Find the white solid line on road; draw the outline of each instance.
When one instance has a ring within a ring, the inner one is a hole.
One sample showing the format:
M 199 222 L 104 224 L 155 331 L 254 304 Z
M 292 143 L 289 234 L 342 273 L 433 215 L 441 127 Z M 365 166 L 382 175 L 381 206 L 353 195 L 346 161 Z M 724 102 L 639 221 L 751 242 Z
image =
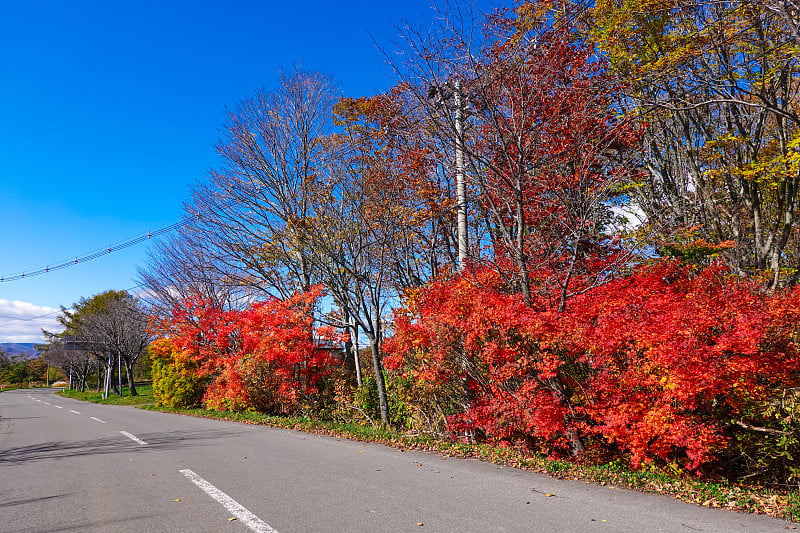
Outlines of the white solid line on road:
M 147 443 L 135 436 L 125 431 L 120 431 L 120 433 L 141 445 L 146 445 Z
M 55 405 L 53 406 L 56 408 L 63 409 L 63 406 Z
M 91 416 L 90 415 L 90 419 L 94 420 L 100 423 L 104 423 L 105 424 L 106 422 L 98 418 Z
M 222 505 L 233 515 L 250 529 L 257 533 L 278 533 L 275 530 L 226 494 L 189 469 L 179 470 L 180 474 L 181 473 L 212 498 Z
M 71 410 L 70 408 L 70 412 L 77 414 L 79 414 L 79 415 L 83 413 L 77 412 L 79 411 Z

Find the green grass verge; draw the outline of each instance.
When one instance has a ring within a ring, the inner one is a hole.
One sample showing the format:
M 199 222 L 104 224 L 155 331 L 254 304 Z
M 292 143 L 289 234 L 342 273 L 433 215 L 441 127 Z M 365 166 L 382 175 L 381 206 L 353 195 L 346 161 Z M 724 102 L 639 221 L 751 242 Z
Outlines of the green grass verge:
M 651 493 L 670 495 L 680 500 L 708 507 L 722 508 L 734 511 L 762 514 L 800 523 L 800 494 L 799 490 L 782 491 L 767 487 L 708 481 L 684 476 L 680 477 L 653 469 L 633 470 L 619 462 L 600 465 L 582 465 L 563 460 L 551 460 L 541 456 L 533 456 L 517 449 L 461 442 L 433 435 L 410 435 L 377 426 L 321 420 L 304 417 L 281 417 L 249 412 L 220 412 L 201 409 L 175 409 L 153 405 L 140 406 L 144 409 L 254 424 L 321 434 L 361 441 L 382 443 L 402 450 L 415 449 L 438 452 L 447 457 L 464 457 L 475 458 L 494 463 L 502 467 L 509 466 L 544 473 L 557 478 L 593 483 L 613 489 L 626 488 Z
M 102 399 L 102 393 L 89 391 L 81 392 L 74 390 L 66 389 L 57 393 L 58 395 L 85 401 L 102 404 L 125 405 L 144 405 L 157 403 L 152 394 L 152 386 L 148 385 L 136 386 L 138 396 L 130 396 L 128 387 L 123 387 L 122 391 L 123 395 L 121 396 L 111 393 L 107 399 Z

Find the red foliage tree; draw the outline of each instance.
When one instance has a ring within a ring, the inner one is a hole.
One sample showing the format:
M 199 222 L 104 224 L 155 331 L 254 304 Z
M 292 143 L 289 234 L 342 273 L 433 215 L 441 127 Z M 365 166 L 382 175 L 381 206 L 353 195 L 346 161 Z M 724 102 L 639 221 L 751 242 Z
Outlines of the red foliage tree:
M 536 298 L 532 291 L 547 296 L 555 307 L 563 309 L 569 297 L 604 279 L 615 264 L 615 250 L 605 229 L 611 218 L 610 203 L 634 167 L 626 160 L 638 133 L 631 124 L 620 121 L 610 101 L 620 88 L 606 72 L 604 60 L 595 54 L 593 48 L 574 33 L 557 6 L 545 1 L 526 4 L 510 16 L 502 10 L 488 20 L 487 29 L 491 42 L 473 80 L 460 83 L 477 98 L 477 135 L 470 156 L 483 171 L 476 172 L 482 207 L 492 227 L 492 250 L 498 273 L 530 304 Z
M 549 308 L 563 313 L 570 298 L 608 280 L 619 265 L 619 248 L 608 235 L 612 201 L 631 168 L 624 159 L 637 134 L 630 125 L 619 121 L 610 101 L 617 88 L 590 46 L 577 38 L 554 4 L 545 1 L 523 6 L 511 16 L 508 11 L 499 11 L 487 21 L 484 47 L 479 60 L 463 49 L 470 66 L 456 69 L 447 83 L 434 85 L 427 95 L 444 105 L 455 92 L 456 114 L 461 118 L 469 102 L 471 126 L 455 119 L 452 130 L 441 128 L 460 152 L 467 153 L 478 210 L 486 221 L 488 252 L 472 259 L 475 268 L 461 273 L 468 279 L 452 281 L 453 297 L 420 301 L 420 312 L 431 312 L 440 323 L 461 332 L 457 345 L 433 350 L 438 356 L 449 355 L 448 364 L 455 362 L 463 386 L 459 402 L 470 405 L 463 423 L 478 423 L 495 435 L 501 426 L 546 440 L 551 445 L 567 445 L 574 455 L 585 450 L 577 431 L 581 415 L 571 401 L 570 377 L 560 370 L 559 356 L 528 345 L 533 340 L 520 334 L 521 326 L 530 327 Z M 451 316 L 439 306 L 452 301 Z M 537 353 L 521 361 L 519 351 Z M 436 292 L 445 286 L 435 283 L 429 290 Z
M 800 290 L 774 295 L 763 292 L 758 285 L 735 277 L 718 263 L 701 269 L 671 259 L 637 269 L 631 274 L 575 297 L 564 312 L 531 308 L 517 296 L 501 293 L 502 286 L 484 272 L 478 286 L 465 278 L 437 282 L 409 296 L 407 307 L 397 314 L 388 365 L 405 376 L 425 382 L 431 393 L 457 389 L 447 385 L 465 378 L 473 396 L 459 399 L 464 408 L 450 416 L 451 430 L 475 429 L 491 440 L 520 441 L 550 452 L 568 449 L 567 424 L 572 423 L 580 437 L 608 451 L 625 454 L 634 466 L 654 460 L 678 463 L 693 471 L 729 452 L 732 434 L 743 428 L 780 435 L 763 416 L 763 408 L 784 391 L 800 385 L 800 357 L 795 340 L 800 334 Z M 552 377 L 559 376 L 563 394 L 554 394 Z
M 255 410 L 274 413 L 293 413 L 308 407 L 319 399 L 324 379 L 335 366 L 335 361 L 328 352 L 319 347 L 318 339 L 322 337 L 331 338 L 331 332 L 314 327 L 313 309 L 321 293 L 321 287 L 313 287 L 308 291 L 298 293 L 286 300 L 273 299 L 254 303 L 243 310 L 222 311 L 199 297 L 186 300 L 174 308 L 172 317 L 164 324 L 163 333 L 182 353 L 189 353 L 198 364 L 197 375 L 211 378 L 203 399 L 207 407 L 220 410 Z
M 691 470 L 713 460 L 716 454 L 727 446 L 732 426 L 754 416 L 753 422 L 760 425 L 757 407 L 800 383 L 800 359 L 794 339 L 798 332 L 797 311 L 800 298 L 799 291 L 776 295 L 765 294 L 755 283 L 737 278 L 718 263 L 700 270 L 676 261 L 663 261 L 573 300 L 570 312 L 560 324 L 555 338 L 562 349 L 574 355 L 576 361 L 592 369 L 582 388 L 582 402 L 589 421 L 587 430 L 631 453 L 634 465 L 657 457 L 664 460 L 685 458 Z
M 386 345 L 392 356 L 386 360 L 387 367 L 424 383 L 421 394 L 438 396 L 448 403 L 442 410 L 457 410 L 448 418 L 452 432 L 475 431 L 494 441 L 534 438 L 538 447 L 553 450 L 570 449 L 573 445 L 570 425 L 575 409 L 568 401 L 568 391 L 563 388 L 557 394 L 553 388 L 564 387 L 556 380 L 561 362 L 557 354 L 541 342 L 551 311 L 538 312 L 524 302 L 520 295 L 502 292 L 504 285 L 493 270 L 481 269 L 451 280 L 440 280 L 409 294 L 406 307 L 396 312 L 394 337 Z M 452 391 L 456 398 L 443 398 L 443 391 Z

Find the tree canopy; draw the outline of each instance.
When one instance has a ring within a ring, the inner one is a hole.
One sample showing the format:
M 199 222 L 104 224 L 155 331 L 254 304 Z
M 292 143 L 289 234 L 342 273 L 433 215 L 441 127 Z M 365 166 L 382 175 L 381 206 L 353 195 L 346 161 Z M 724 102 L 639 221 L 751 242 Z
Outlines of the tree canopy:
M 223 163 L 193 190 L 185 211 L 193 223 L 155 251 L 142 275 L 158 340 L 159 389 L 163 403 L 363 419 L 569 457 L 619 459 L 637 468 L 645 465 L 784 483 L 797 481 L 799 358 L 795 345 L 800 304 L 800 235 L 797 224 L 800 177 L 800 53 L 796 5 L 771 1 L 601 0 L 588 4 L 538 0 L 480 15 L 458 7 L 442 12 L 428 31 L 401 26 L 402 45 L 386 52 L 398 82 L 387 94 L 343 97 L 330 77 L 298 68 L 281 74 L 274 90 L 260 90 L 230 109 L 217 147 Z M 129 297 L 108 294 L 82 303 L 64 324 L 70 328 L 121 332 L 112 319 L 134 303 Z M 371 364 L 362 364 L 359 342 L 370 347 Z

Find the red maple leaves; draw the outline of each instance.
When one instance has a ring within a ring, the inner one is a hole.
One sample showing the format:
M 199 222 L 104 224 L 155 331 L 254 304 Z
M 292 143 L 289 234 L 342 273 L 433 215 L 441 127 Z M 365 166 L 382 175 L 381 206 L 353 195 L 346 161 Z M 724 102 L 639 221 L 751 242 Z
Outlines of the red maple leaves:
M 323 380 L 337 364 L 328 351 L 321 349 L 318 341 L 331 333 L 314 326 L 313 309 L 322 291 L 318 286 L 300 293 L 286 300 L 275 299 L 253 303 L 243 310 L 224 311 L 199 298 L 188 299 L 174 309 L 172 317 L 165 326 L 165 334 L 182 354 L 187 355 L 197 364 L 197 376 L 207 376 L 210 381 L 202 400 L 208 408 L 220 410 L 255 410 L 271 413 L 293 413 L 308 407 L 315 402 L 321 391 Z
M 389 364 L 397 371 L 443 389 L 443 384 L 466 380 L 469 388 L 460 399 L 468 401 L 467 409 L 450 417 L 454 431 L 477 430 L 493 440 L 521 441 L 553 452 L 568 447 L 566 422 L 571 420 L 586 443 L 627 453 L 633 465 L 653 460 L 680 461 L 692 471 L 711 461 L 728 445 L 731 426 L 757 414 L 757 408 L 782 390 L 796 386 L 800 380 L 800 357 L 797 346 L 800 292 L 772 295 L 763 292 L 756 284 L 736 278 L 718 264 L 700 269 L 670 259 L 640 268 L 631 274 L 575 297 L 563 313 L 523 306 L 518 296 L 501 293 L 489 283 L 480 284 L 466 277 L 438 282 L 412 296 L 406 309 L 397 314 Z M 556 376 L 570 401 L 566 405 L 553 390 Z

